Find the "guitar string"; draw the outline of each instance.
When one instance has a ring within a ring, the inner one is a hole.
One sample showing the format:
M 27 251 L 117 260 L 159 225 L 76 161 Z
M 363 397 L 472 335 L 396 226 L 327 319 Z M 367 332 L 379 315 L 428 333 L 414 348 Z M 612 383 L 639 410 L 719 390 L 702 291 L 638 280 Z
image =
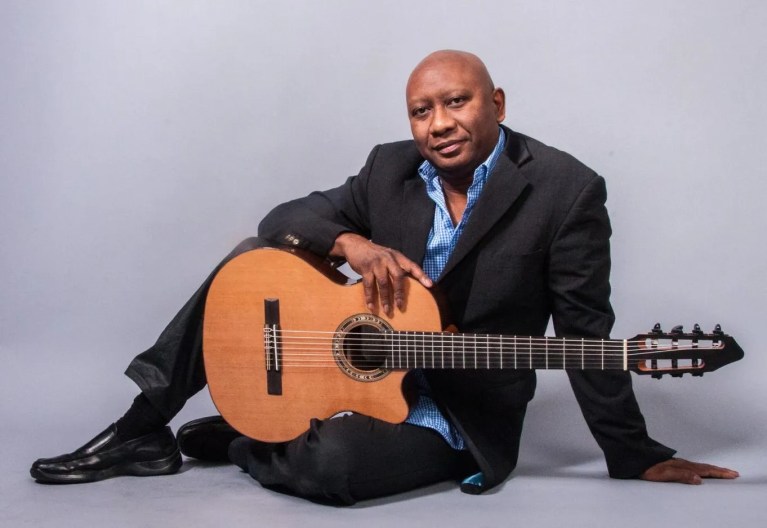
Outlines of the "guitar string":
M 397 340 L 419 341 L 424 342 L 431 340 L 438 341 L 469 343 L 481 341 L 485 345 L 490 339 L 493 344 L 540 344 L 556 347 L 567 345 L 576 350 L 582 346 L 589 347 L 612 347 L 619 351 L 624 351 L 624 339 L 567 338 L 538 336 L 510 336 L 495 334 L 466 334 L 446 332 L 431 332 L 405 331 L 391 332 L 387 331 L 373 334 L 359 334 L 349 333 L 343 334 L 344 341 L 361 342 L 369 341 L 374 342 Z M 325 345 L 328 341 L 332 342 L 337 340 L 340 332 L 334 331 L 313 331 L 277 329 L 280 339 L 304 340 L 309 344 Z M 695 343 L 694 338 L 682 337 L 678 339 L 663 337 L 656 341 L 693 341 L 690 347 L 702 350 L 723 348 L 721 344 L 715 344 L 710 347 L 705 347 L 706 343 L 716 341 L 716 338 L 702 337 Z M 640 339 L 629 339 L 625 340 L 635 350 L 646 349 L 641 344 L 656 339 L 654 336 Z M 680 344 L 668 348 L 681 348 Z
M 572 355 L 577 355 L 581 352 L 598 350 L 601 357 L 603 351 L 622 357 L 625 350 L 632 356 L 654 354 L 672 351 L 697 351 L 722 350 L 722 345 L 705 346 L 705 342 L 688 345 L 678 344 L 669 346 L 653 345 L 649 348 L 643 341 L 629 341 L 624 345 L 624 341 L 610 340 L 601 341 L 573 339 L 567 342 L 560 338 L 525 338 L 500 337 L 493 335 L 478 335 L 464 339 L 459 336 L 451 339 L 452 334 L 435 336 L 401 335 L 393 339 L 386 339 L 392 334 L 382 334 L 377 336 L 363 337 L 348 334 L 343 337 L 343 344 L 354 345 L 376 344 L 379 348 L 365 347 L 366 352 L 374 351 L 391 352 L 392 346 L 431 351 L 454 351 L 456 344 L 459 352 L 464 348 L 470 353 L 492 354 L 515 355 L 514 351 L 501 349 L 505 347 L 521 346 L 528 348 L 516 353 L 529 353 L 532 347 L 532 353 L 551 354 L 558 354 L 565 350 Z M 281 330 L 277 337 L 283 345 L 291 344 L 296 350 L 313 351 L 322 351 L 338 342 L 337 337 L 325 338 L 295 338 L 285 335 Z
M 457 356 L 465 367 L 463 357 L 475 355 L 475 362 L 469 361 L 469 368 L 503 368 L 505 358 L 519 359 L 531 369 L 535 360 L 536 366 L 543 360 L 555 368 L 559 360 L 563 369 L 568 359 L 575 367 L 586 368 L 624 368 L 624 354 L 633 359 L 644 355 L 647 362 L 654 356 L 668 352 L 700 351 L 713 350 L 723 347 L 701 347 L 700 339 L 691 346 L 652 347 L 648 349 L 645 344 L 652 338 L 636 340 L 601 340 L 572 338 L 568 344 L 567 339 L 525 336 L 506 336 L 487 334 L 459 334 L 453 333 L 400 331 L 361 335 L 348 333 L 343 336 L 344 343 L 355 344 L 375 343 L 379 348 L 365 347 L 366 358 L 353 360 L 355 367 L 363 369 L 384 367 L 393 368 L 397 363 L 402 364 L 402 354 L 407 363 L 426 365 L 454 365 Z M 338 339 L 338 331 L 310 331 L 281 329 L 276 332 L 282 348 L 282 365 L 297 368 L 337 367 L 336 357 L 327 352 Z M 494 345 L 513 346 L 515 342 L 524 345 L 551 346 L 550 350 L 529 349 L 517 352 L 490 348 Z M 395 358 L 392 348 L 399 344 L 401 350 Z M 416 347 L 421 342 L 430 341 L 431 347 Z M 471 350 L 460 350 L 461 346 L 472 345 Z M 450 344 L 449 351 L 442 346 L 446 341 Z M 690 338 L 681 337 L 681 341 L 691 341 Z M 664 338 L 660 341 L 670 341 L 674 338 Z M 455 344 L 459 344 L 459 350 L 453 349 Z M 382 355 L 371 358 L 376 352 Z M 704 344 L 710 340 L 703 337 Z M 687 361 L 691 358 L 678 358 Z M 436 354 L 441 356 L 437 361 Z M 509 367 L 509 359 L 505 366 Z
M 373 367 L 402 364 L 403 355 L 406 362 L 412 362 L 413 366 L 422 365 L 455 365 L 457 358 L 463 365 L 463 356 L 473 356 L 474 352 L 449 351 L 443 356 L 443 351 L 419 350 L 410 349 L 403 351 L 401 356 L 395 355 L 388 349 L 368 351 L 365 357 L 352 360 L 357 367 Z M 623 354 L 609 353 L 604 354 L 594 353 L 573 354 L 569 359 L 552 353 L 526 351 L 516 354 L 523 366 L 539 365 L 546 359 L 552 367 L 560 364 L 564 368 L 569 360 L 572 367 L 593 368 L 603 365 L 623 368 Z M 281 352 L 283 366 L 306 365 L 304 366 L 336 366 L 336 356 L 327 350 L 315 350 L 309 351 L 284 344 Z M 514 363 L 509 360 L 515 355 L 495 352 L 479 351 L 476 364 L 478 368 L 507 367 Z M 652 350 L 629 355 L 633 361 L 649 361 L 656 355 L 665 352 Z M 382 352 L 379 356 L 370 357 L 377 352 Z M 680 358 L 684 361 L 689 361 L 689 358 Z M 681 349 L 673 349 L 674 353 Z M 470 366 L 476 363 L 470 362 Z M 660 358 L 666 360 L 671 358 Z

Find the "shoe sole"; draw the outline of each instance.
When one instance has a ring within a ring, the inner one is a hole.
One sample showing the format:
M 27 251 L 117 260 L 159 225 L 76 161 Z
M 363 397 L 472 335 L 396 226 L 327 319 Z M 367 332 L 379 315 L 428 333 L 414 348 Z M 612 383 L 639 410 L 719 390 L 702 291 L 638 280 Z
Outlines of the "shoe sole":
M 154 476 L 174 474 L 179 470 L 183 463 L 178 448 L 173 454 L 161 459 L 150 461 L 133 462 L 114 466 L 100 470 L 86 471 L 75 471 L 68 473 L 49 473 L 37 468 L 32 468 L 29 473 L 38 483 L 53 484 L 69 484 L 94 482 L 118 476 Z

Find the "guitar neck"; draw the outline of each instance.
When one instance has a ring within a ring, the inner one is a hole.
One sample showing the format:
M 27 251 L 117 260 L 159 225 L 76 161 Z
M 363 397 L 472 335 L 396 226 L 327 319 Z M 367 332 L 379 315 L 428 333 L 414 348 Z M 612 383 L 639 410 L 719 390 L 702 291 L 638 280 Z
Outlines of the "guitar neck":
M 629 347 L 636 349 L 636 345 L 627 340 L 619 340 L 584 338 L 562 338 L 435 332 L 392 331 L 383 334 L 383 340 L 379 344 L 386 356 L 384 367 L 394 369 L 426 368 L 431 369 L 572 369 L 628 370 L 629 365 Z

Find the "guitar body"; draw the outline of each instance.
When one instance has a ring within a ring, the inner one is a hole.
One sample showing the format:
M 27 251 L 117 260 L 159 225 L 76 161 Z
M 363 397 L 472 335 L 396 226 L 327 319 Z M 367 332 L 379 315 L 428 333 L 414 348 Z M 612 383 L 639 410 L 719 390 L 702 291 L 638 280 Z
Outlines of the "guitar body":
M 205 308 L 203 345 L 205 368 L 210 392 L 216 407 L 229 424 L 246 436 L 269 442 L 291 440 L 306 431 L 312 418 L 326 418 L 343 411 L 352 411 L 395 423 L 404 421 L 408 413 L 408 406 L 402 392 L 402 381 L 407 371 L 375 371 L 373 375 L 354 378 L 338 362 L 338 344 L 345 331 L 338 329 L 356 315 L 371 317 L 365 305 L 362 283 L 346 284 L 346 278 L 325 264 L 312 263 L 292 252 L 269 248 L 252 250 L 235 258 L 222 268 L 211 285 Z M 438 307 L 431 293 L 409 278 L 406 308 L 390 318 L 381 313 L 376 317 L 397 330 L 441 331 L 441 321 Z M 276 363 L 270 359 L 264 337 L 267 314 L 264 300 L 278 301 L 279 327 L 287 337 L 279 339 L 280 355 Z M 279 378 L 279 394 L 270 393 L 267 371 L 270 367 Z

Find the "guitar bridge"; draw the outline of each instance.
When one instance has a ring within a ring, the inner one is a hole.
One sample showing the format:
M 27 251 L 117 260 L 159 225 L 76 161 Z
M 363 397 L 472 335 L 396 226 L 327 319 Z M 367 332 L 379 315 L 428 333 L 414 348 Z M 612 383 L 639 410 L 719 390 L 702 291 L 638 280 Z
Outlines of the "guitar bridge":
M 264 299 L 265 316 L 264 333 L 264 343 L 267 389 L 267 393 L 271 395 L 282 395 L 282 359 L 280 337 L 280 332 L 279 299 Z

